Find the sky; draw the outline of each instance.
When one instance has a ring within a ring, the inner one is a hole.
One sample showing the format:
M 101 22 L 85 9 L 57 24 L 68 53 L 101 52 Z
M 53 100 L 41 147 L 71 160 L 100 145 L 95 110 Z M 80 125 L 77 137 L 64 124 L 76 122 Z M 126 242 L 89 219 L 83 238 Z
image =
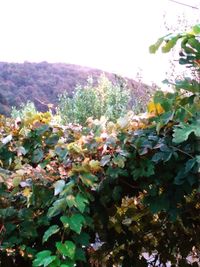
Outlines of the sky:
M 117 73 L 134 79 L 138 70 L 146 83 L 155 82 L 159 84 L 165 77 L 165 73 L 169 67 L 169 55 L 149 55 L 148 47 L 153 43 L 161 36 L 165 35 L 168 32 L 164 26 L 164 13 L 169 24 L 177 26 L 177 18 L 184 15 L 191 25 L 196 21 L 199 15 L 200 9 L 194 9 L 177 4 L 169 0 L 0 0 L 0 61 L 13 62 L 39 62 L 43 61 L 52 62 L 59 62 L 75 64 L 98 68 L 103 70 Z M 180 2 L 200 7 L 200 0 L 179 0 Z

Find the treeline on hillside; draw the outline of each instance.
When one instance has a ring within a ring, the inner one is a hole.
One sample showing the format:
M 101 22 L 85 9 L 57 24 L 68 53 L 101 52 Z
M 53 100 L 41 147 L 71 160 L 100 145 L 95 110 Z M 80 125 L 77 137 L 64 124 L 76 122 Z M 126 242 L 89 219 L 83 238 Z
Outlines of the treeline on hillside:
M 75 65 L 59 63 L 50 64 L 46 62 L 36 63 L 25 62 L 23 63 L 12 63 L 0 62 L 0 113 L 9 115 L 12 106 L 19 107 L 21 103 L 25 103 L 29 100 L 33 102 L 38 110 L 42 111 L 46 111 L 49 103 L 56 105 L 58 102 L 58 95 L 59 95 L 66 91 L 71 96 L 77 84 L 79 84 L 83 86 L 87 84 L 88 77 L 92 76 L 95 82 L 102 73 L 101 70 Z M 134 95 L 137 95 L 141 97 L 145 97 L 150 89 L 150 87 L 148 86 L 130 79 L 125 79 L 130 89 L 134 91 Z M 107 77 L 113 82 L 120 82 L 121 78 L 114 74 L 104 72 Z

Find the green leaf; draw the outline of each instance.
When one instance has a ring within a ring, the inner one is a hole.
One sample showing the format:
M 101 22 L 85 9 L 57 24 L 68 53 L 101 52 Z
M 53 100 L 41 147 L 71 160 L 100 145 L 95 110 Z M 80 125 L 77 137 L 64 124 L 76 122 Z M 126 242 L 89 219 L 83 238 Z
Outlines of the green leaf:
M 195 34 L 200 34 L 200 24 L 198 24 L 194 26 L 193 27 L 192 29 Z
M 80 176 L 80 178 L 85 185 L 89 187 L 89 186 L 92 187 L 98 179 L 96 176 L 90 173 L 82 173 Z
M 166 41 L 166 43 L 162 48 L 162 52 L 164 53 L 168 53 L 176 44 L 178 40 L 181 36 L 182 35 L 178 35 L 176 36 L 171 38 L 170 40 Z
M 86 262 L 86 259 L 84 250 L 80 248 L 78 248 L 76 249 L 75 260 L 77 260 L 81 261 Z
M 78 234 L 82 233 L 81 232 L 82 227 L 85 222 L 85 218 L 80 214 L 73 214 L 69 219 L 69 225 L 70 229 L 74 231 Z
M 59 180 L 57 181 L 53 184 L 54 188 L 54 194 L 55 196 L 62 192 L 63 189 L 65 185 L 65 181 L 63 180 Z
M 61 254 L 71 259 L 72 260 L 74 259 L 76 250 L 76 245 L 71 241 L 65 241 L 65 243 L 58 242 L 56 243 L 56 247 Z
M 50 207 L 48 211 L 47 216 L 49 218 L 53 217 L 57 215 L 61 212 L 66 208 L 66 200 L 63 198 L 61 199 L 56 200 L 53 204 L 53 207 Z
M 76 204 L 76 208 L 77 207 L 79 211 L 83 213 L 85 211 L 86 205 L 87 204 L 89 203 L 88 199 L 83 195 L 84 194 L 78 193 L 75 199 Z
M 60 219 L 66 229 L 67 228 L 69 227 L 69 218 L 66 216 L 61 216 Z
M 185 172 L 187 173 L 192 169 L 196 162 L 196 158 L 192 159 L 191 159 L 186 162 L 185 168 Z
M 34 163 L 38 163 L 43 159 L 44 155 L 44 154 L 42 149 L 38 148 L 39 149 L 34 150 L 32 158 L 32 162 Z
M 45 142 L 47 145 L 54 146 L 58 143 L 59 137 L 57 134 L 52 134 L 50 137 L 45 140 Z
M 90 243 L 90 237 L 87 233 L 83 232 L 82 231 L 79 235 L 75 235 L 73 238 L 73 240 L 77 243 L 78 243 L 83 246 L 88 246 Z
M 69 208 L 74 207 L 72 206 L 76 206 L 75 196 L 71 194 L 66 196 L 66 201 Z
M 53 225 L 49 227 L 45 232 L 43 236 L 42 242 L 44 243 L 45 242 L 49 239 L 49 237 L 58 232 L 59 230 L 59 229 L 58 225 Z
M 153 213 L 157 213 L 164 210 L 165 211 L 167 211 L 169 209 L 170 205 L 169 200 L 165 195 L 162 195 L 158 197 L 152 197 L 151 201 L 150 202 L 150 209 Z
M 64 160 L 68 152 L 66 148 L 63 148 L 59 146 L 57 146 L 55 150 L 55 152 L 59 157 L 61 160 Z
M 164 37 L 160 38 L 159 38 L 156 43 L 150 46 L 149 48 L 149 52 L 153 54 L 156 53 L 156 52 L 159 48 L 163 42 L 164 41 Z
M 74 267 L 75 266 L 75 262 L 70 261 L 66 260 L 65 259 L 65 264 L 63 264 L 59 267 Z
M 36 258 L 33 262 L 33 266 L 42 266 L 46 267 L 47 266 L 51 263 L 56 259 L 56 256 L 51 256 L 51 251 L 47 250 L 43 250 L 45 251 L 42 251 L 36 254 Z
M 200 137 L 200 124 L 198 120 L 197 120 L 192 123 L 193 124 L 180 123 L 180 125 L 174 129 L 173 138 L 173 142 L 178 144 L 183 142 L 187 140 L 190 134 L 193 133 L 198 137 Z
M 40 127 L 36 129 L 36 131 L 37 135 L 42 136 L 45 132 L 49 130 L 49 125 L 47 124 L 45 124 Z
M 118 156 L 113 157 L 112 162 L 116 165 L 121 168 L 124 168 L 125 164 L 126 158 L 120 155 L 116 155 Z

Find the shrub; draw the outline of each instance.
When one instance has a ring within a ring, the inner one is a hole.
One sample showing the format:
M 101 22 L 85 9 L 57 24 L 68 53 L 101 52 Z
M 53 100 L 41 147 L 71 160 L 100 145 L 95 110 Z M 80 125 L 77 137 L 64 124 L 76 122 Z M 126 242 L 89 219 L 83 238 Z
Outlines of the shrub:
M 29 101 L 26 102 L 28 103 L 25 103 L 21 104 L 19 108 L 15 107 L 12 107 L 11 113 L 11 117 L 14 118 L 21 118 L 19 119 L 26 118 L 28 116 L 38 113 L 37 112 L 36 108 L 33 102 Z
M 101 116 L 105 116 L 109 120 L 115 121 L 121 116 L 125 115 L 128 109 L 130 98 L 130 91 L 125 84 L 122 88 L 119 84 L 115 84 L 110 81 L 103 74 L 99 79 L 96 86 L 93 81 L 92 78 L 88 79 L 87 85 L 83 87 L 78 85 L 75 89 L 74 95 L 71 97 L 68 96 L 67 92 L 59 96 L 58 113 L 61 116 L 63 123 L 80 123 L 81 125 L 85 125 L 87 118 L 92 117 L 99 120 Z

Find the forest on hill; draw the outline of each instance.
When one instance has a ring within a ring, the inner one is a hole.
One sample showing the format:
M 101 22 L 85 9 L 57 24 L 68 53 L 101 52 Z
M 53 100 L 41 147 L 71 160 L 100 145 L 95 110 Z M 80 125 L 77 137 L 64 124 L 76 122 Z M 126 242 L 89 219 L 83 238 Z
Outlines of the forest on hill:
M 47 111 L 47 104 L 52 104 L 56 105 L 58 101 L 58 95 L 59 95 L 66 91 L 71 96 L 77 84 L 86 85 L 88 77 L 93 77 L 94 83 L 103 72 L 100 70 L 76 65 L 60 63 L 53 63 L 51 64 L 46 62 L 36 63 L 25 62 L 23 63 L 12 63 L 0 62 L 0 113 L 8 115 L 10 112 L 12 106 L 19 107 L 21 103 L 25 103 L 29 100 L 33 102 L 39 111 Z M 144 94 L 150 87 L 130 79 L 126 78 L 127 85 L 134 93 L 139 95 Z M 113 82 L 119 82 L 119 76 L 107 72 L 103 73 Z

